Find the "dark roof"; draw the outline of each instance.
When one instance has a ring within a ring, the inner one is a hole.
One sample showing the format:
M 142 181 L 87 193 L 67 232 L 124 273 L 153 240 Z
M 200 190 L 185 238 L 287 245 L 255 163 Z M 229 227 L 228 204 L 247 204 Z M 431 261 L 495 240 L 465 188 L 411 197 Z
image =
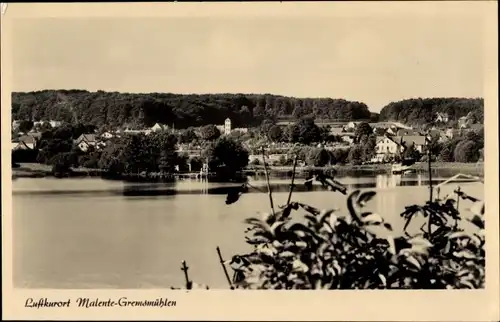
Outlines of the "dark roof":
M 393 137 L 393 140 L 397 143 L 401 142 L 401 139 L 403 139 L 403 142 L 408 143 L 413 143 L 417 145 L 424 145 L 426 144 L 425 140 L 425 136 L 415 135 L 411 135 L 409 136 L 397 136 Z
M 83 134 L 74 141 L 78 142 L 82 141 L 91 142 L 96 142 L 96 134 Z

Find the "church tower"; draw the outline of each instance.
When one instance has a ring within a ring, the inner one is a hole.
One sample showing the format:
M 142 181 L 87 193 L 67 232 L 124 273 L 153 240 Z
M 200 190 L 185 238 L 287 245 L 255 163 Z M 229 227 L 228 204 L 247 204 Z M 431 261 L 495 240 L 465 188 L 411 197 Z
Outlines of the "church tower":
M 228 117 L 225 121 L 224 128 L 224 133 L 225 135 L 229 135 L 231 132 L 231 121 Z

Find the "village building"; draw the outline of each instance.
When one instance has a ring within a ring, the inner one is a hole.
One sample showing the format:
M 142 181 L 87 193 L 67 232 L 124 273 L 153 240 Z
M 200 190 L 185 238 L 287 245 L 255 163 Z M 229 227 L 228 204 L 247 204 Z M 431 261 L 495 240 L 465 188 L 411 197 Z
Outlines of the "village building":
M 446 137 L 451 140 L 452 139 L 457 136 L 460 135 L 460 130 L 451 128 L 449 128 L 444 131 Z
M 397 136 L 392 139 L 396 142 L 402 142 L 408 147 L 412 144 L 417 152 L 423 153 L 425 149 L 426 143 L 425 136 L 419 135 L 413 135 L 411 136 L 405 136 L 401 137 Z
M 58 127 L 62 125 L 62 121 L 56 121 L 52 120 L 48 122 L 50 123 L 48 124 L 50 124 L 52 128 Z
M 383 154 L 381 155 L 389 154 L 394 155 L 398 153 L 398 149 L 400 145 L 392 138 L 385 136 L 381 137 L 378 137 L 376 141 L 376 149 L 375 147 L 376 154 Z
M 436 113 L 435 122 L 438 123 L 448 123 L 449 119 L 449 117 L 447 113 L 438 112 Z
M 381 162 L 387 157 L 393 157 L 404 150 L 403 144 L 408 147 L 412 145 L 417 152 L 423 153 L 425 149 L 426 142 L 425 141 L 425 136 L 415 135 L 409 136 L 387 136 L 377 137 L 376 141 L 375 152 L 375 158 L 371 161 L 377 162 Z
M 163 124 L 157 123 L 150 129 L 152 132 L 165 131 L 169 129 L 169 127 L 168 126 Z
M 31 149 L 31 150 L 36 148 L 37 140 L 35 136 L 29 135 L 23 135 L 16 141 L 18 142 L 12 142 L 11 146 L 12 150 L 26 150 Z
M 90 147 L 96 147 L 97 143 L 96 136 L 95 134 L 81 134 L 75 141 L 74 139 L 74 144 L 78 146 L 82 152 L 87 152 Z
M 224 126 L 224 132 L 222 132 L 226 135 L 229 135 L 231 132 L 231 121 L 228 117 L 225 121 Z
M 101 138 L 106 139 L 110 139 L 114 137 L 114 135 L 110 132 L 107 131 L 101 134 Z
M 473 122 L 472 114 L 469 112 L 466 116 L 460 117 L 458 120 L 458 127 L 459 129 L 468 128 Z
M 134 130 L 127 128 L 122 132 L 125 134 L 143 134 L 148 135 L 152 132 L 151 129 L 143 130 Z
M 248 133 L 248 128 L 235 128 L 230 131 L 234 132 L 247 133 Z
M 347 131 L 351 130 L 351 131 L 356 129 L 356 127 L 362 122 L 352 121 L 350 122 L 348 122 L 344 127 L 345 130 Z
M 337 136 L 341 136 L 343 134 L 348 133 L 341 127 L 330 127 L 329 132 L 330 135 Z

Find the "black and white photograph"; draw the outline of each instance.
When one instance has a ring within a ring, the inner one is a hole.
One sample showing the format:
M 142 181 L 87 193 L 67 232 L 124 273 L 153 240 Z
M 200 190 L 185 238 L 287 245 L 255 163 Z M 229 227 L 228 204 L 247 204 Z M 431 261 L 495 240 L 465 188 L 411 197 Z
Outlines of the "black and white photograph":
M 497 137 L 496 123 L 485 123 L 498 102 L 486 98 L 486 46 L 484 5 L 455 11 L 452 2 L 426 12 L 410 1 L 400 15 L 377 9 L 366 11 L 347 10 L 314 16 L 295 2 L 294 15 L 251 14 L 160 16 L 21 16 L 30 4 L 9 3 L 3 15 L 19 14 L 21 18 L 9 20 L 10 44 L 10 66 L 8 91 L 2 89 L 2 152 L 11 155 L 10 173 L 11 201 L 10 219 L 12 287 L 24 290 L 169 290 L 169 305 L 175 306 L 175 290 L 287 290 L 484 290 L 490 277 L 486 273 L 487 214 L 498 217 L 498 206 L 486 207 L 485 163 L 498 161 L 494 150 L 486 150 L 487 130 Z M 155 300 L 128 301 L 128 306 L 155 306 Z M 498 192 L 497 179 L 487 178 L 488 184 Z M 93 298 L 84 305 L 107 306 Z M 44 304 L 33 298 L 32 305 L 50 306 L 50 299 Z M 59 4 L 73 8 L 87 4 Z

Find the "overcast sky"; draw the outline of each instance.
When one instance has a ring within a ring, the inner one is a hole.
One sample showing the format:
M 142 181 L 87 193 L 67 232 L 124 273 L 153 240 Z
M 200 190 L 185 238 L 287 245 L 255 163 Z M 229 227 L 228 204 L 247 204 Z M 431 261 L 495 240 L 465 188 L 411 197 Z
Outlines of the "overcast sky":
M 216 93 L 269 93 L 300 97 L 328 97 L 364 101 L 372 111 L 377 111 L 391 101 L 405 98 L 446 96 L 483 97 L 483 21 L 473 16 L 440 15 L 412 15 L 393 17 L 296 18 L 292 17 L 218 18 L 177 18 L 31 19 L 15 23 L 13 30 L 13 91 L 25 91 L 45 89 L 78 89 L 132 92 Z

